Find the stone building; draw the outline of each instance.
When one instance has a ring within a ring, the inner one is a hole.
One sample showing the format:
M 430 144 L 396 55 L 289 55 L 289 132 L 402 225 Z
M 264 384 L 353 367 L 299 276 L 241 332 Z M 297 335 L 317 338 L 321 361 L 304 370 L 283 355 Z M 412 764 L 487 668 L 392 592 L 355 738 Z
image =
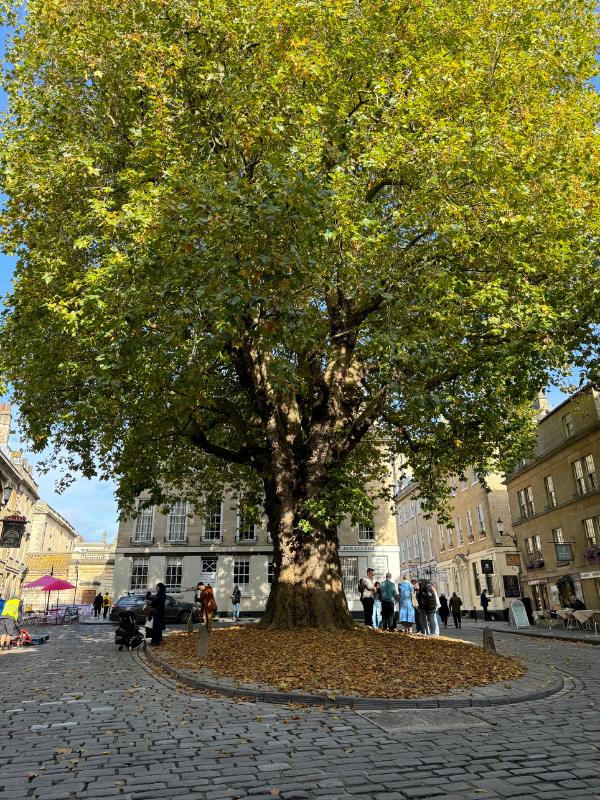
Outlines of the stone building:
M 82 543 L 84 539 L 64 517 L 47 503 L 43 501 L 38 501 L 33 509 L 30 544 L 28 549 L 32 553 L 50 553 L 54 552 L 67 553 L 72 551 L 74 547 Z
M 519 581 L 514 544 L 511 540 L 510 519 L 508 496 L 500 476 L 492 475 L 487 478 L 489 490 L 485 488 L 470 467 L 464 480 L 454 479 L 450 481 L 453 528 L 442 524 L 435 515 L 428 519 L 424 517 L 418 497 L 418 485 L 410 479 L 410 472 L 399 487 L 396 498 L 398 538 L 402 573 L 416 578 L 430 578 L 437 586 L 438 592 L 448 596 L 455 590 L 462 599 L 464 612 L 476 610 L 482 615 L 479 595 L 485 589 L 490 599 L 489 611 L 501 619 L 511 600 L 519 595 Z
M 246 614 L 259 613 L 264 609 L 272 580 L 272 545 L 264 523 L 252 524 L 241 503 L 226 493 L 222 500 L 202 514 L 197 514 L 192 505 L 182 500 L 172 506 L 168 515 L 153 507 L 143 509 L 136 519 L 125 520 L 120 523 L 115 558 L 114 597 L 131 592 L 144 592 L 160 581 L 166 584 L 168 593 L 180 599 L 192 600 L 195 584 L 200 580 L 212 583 L 220 613 L 231 611 L 231 592 L 234 584 L 238 584 L 242 592 L 241 611 Z M 351 611 L 358 615 L 362 611 L 357 592 L 358 581 L 368 566 L 373 566 L 380 580 L 388 570 L 397 578 L 399 574 L 398 550 L 395 523 L 389 503 L 380 502 L 373 520 L 368 524 L 353 525 L 348 519 L 339 527 L 340 555 L 345 588 Z
M 524 461 L 507 479 L 513 527 L 524 562 L 524 593 L 531 598 L 534 607 L 540 610 L 567 605 L 574 594 L 590 609 L 600 609 L 600 487 L 598 473 L 600 462 L 600 393 L 588 385 L 547 414 L 538 423 L 536 447 L 532 458 Z
M 19 597 L 21 593 L 21 586 L 27 575 L 26 555 L 29 549 L 29 543 L 34 505 L 39 499 L 38 488 L 29 467 L 19 451 L 13 451 L 9 445 L 11 422 L 11 404 L 0 403 L 0 526 L 4 518 L 11 517 L 24 522 L 25 530 L 18 547 L 0 547 L 0 592 L 5 597 Z

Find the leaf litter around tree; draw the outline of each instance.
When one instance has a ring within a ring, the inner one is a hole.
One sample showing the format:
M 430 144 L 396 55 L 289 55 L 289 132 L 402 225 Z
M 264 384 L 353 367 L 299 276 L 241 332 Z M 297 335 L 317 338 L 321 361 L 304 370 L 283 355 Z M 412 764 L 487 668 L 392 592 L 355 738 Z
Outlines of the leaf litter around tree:
M 197 654 L 197 633 L 178 632 L 166 637 L 161 648 L 161 656 L 173 667 L 188 672 L 200 669 L 205 677 L 212 675 L 234 680 L 238 686 L 260 684 L 283 692 L 300 691 L 333 695 L 356 695 L 370 697 L 419 698 L 519 678 L 527 671 L 517 660 L 506 656 L 488 654 L 473 644 L 442 637 L 435 638 L 378 632 L 358 627 L 351 631 L 330 632 L 321 630 L 266 630 L 246 626 L 213 630 L 209 638 L 209 656 L 201 659 Z

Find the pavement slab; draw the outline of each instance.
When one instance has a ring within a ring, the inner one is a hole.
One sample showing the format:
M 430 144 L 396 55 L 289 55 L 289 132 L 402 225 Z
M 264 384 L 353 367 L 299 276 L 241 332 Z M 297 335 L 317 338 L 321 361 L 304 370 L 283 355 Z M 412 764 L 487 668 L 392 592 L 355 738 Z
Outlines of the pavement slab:
M 76 625 L 52 630 L 50 641 L 42 646 L 0 655 L 1 734 L 0 739 L 0 794 L 2 798 L 141 800 L 233 800 L 239 798 L 294 800 L 347 800 L 354 798 L 401 800 L 424 797 L 467 800 L 505 798 L 536 800 L 600 800 L 600 648 L 578 643 L 510 635 L 495 630 L 497 650 L 534 665 L 540 674 L 563 676 L 563 689 L 544 699 L 477 707 L 382 710 L 284 706 L 196 693 L 167 675 L 157 673 L 135 653 L 119 652 L 113 643 L 113 627 Z M 480 641 L 480 629 L 462 630 L 462 637 Z M 484 690 L 474 698 L 484 701 L 492 695 Z

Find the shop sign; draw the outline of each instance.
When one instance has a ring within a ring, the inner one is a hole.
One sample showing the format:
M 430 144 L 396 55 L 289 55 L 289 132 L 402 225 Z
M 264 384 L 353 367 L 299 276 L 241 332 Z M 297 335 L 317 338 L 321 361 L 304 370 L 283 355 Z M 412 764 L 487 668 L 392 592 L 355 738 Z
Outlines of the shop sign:
M 536 579 L 534 580 L 530 580 L 526 582 L 531 586 L 546 585 L 547 583 L 547 579 Z
M 506 565 L 509 566 L 514 566 L 518 567 L 521 566 L 521 559 L 519 553 L 505 553 Z
M 374 579 L 381 581 L 385 580 L 385 576 L 388 571 L 388 560 L 387 556 L 374 556 L 371 560 L 370 565 L 374 571 Z
M 494 574 L 494 568 L 492 559 L 482 559 L 481 562 L 481 570 L 484 575 L 490 575 Z
M 5 517 L 2 521 L 2 531 L 0 535 L 0 548 L 20 548 L 22 538 L 25 531 L 26 522 L 26 518 L 19 515 L 12 515 Z
M 573 560 L 572 545 L 569 543 L 556 543 L 555 546 L 556 553 L 556 557 L 558 562 L 568 562 Z
M 505 597 L 510 598 L 516 598 L 520 597 L 520 594 L 518 578 L 516 575 L 503 575 L 504 593 Z
M 338 551 L 344 553 L 355 553 L 374 552 L 375 548 L 375 545 L 366 544 L 364 545 L 341 545 L 338 547 Z
M 600 579 L 600 570 L 594 570 L 596 571 L 582 572 L 580 574 L 580 580 L 590 579 L 594 579 L 595 578 Z

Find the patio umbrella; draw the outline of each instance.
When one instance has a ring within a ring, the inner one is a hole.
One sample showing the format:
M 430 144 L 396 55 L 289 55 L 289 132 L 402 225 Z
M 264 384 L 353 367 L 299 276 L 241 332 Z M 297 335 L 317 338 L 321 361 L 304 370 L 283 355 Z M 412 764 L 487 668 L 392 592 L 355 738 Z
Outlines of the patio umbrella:
M 23 585 L 22 589 L 39 589 L 46 592 L 66 590 L 75 588 L 75 586 L 69 582 L 55 577 L 51 575 L 47 575 Z M 56 606 L 58 611 L 58 594 Z

